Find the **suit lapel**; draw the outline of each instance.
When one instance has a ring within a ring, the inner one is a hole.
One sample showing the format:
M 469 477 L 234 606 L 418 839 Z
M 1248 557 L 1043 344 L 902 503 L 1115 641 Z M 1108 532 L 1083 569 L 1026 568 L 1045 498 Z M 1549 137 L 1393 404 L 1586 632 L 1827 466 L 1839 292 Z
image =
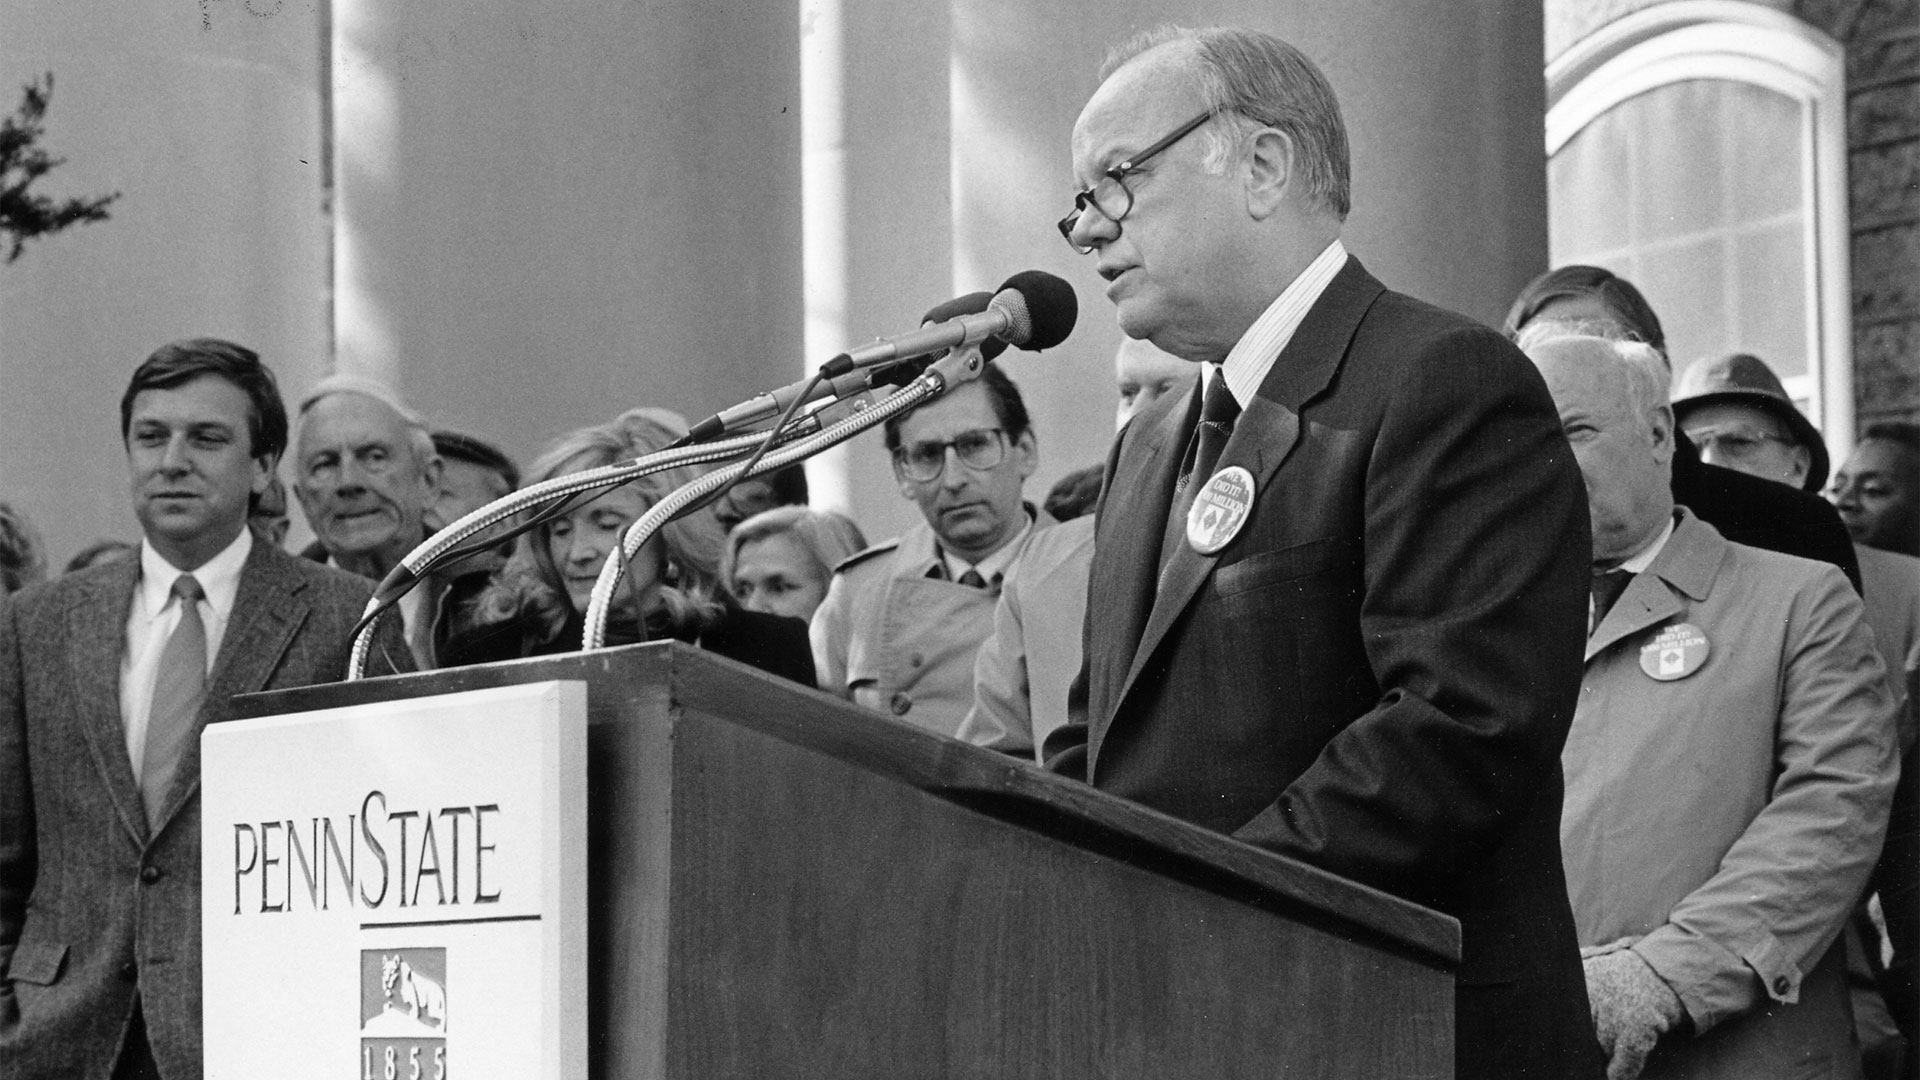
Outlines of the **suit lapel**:
M 98 772 L 118 818 L 136 844 L 144 844 L 148 833 L 144 808 L 128 754 L 125 723 L 121 712 L 119 684 L 126 639 L 126 628 L 140 569 L 138 557 L 119 561 L 71 605 L 66 614 L 69 680 L 75 695 L 77 715 Z
M 1684 605 L 1654 573 L 1637 574 L 1588 639 L 1585 658 L 1589 660 L 1614 643 L 1670 619 L 1684 610 Z
M 1699 601 L 1707 597 L 1726 551 L 1726 541 L 1684 509 L 1672 535 L 1648 569 L 1635 577 L 1588 639 L 1585 658 L 1588 662 L 1611 645 L 1683 614 L 1688 608 L 1687 600 Z
M 1117 460 L 1097 527 L 1093 579 L 1112 584 L 1097 591 L 1104 603 L 1089 602 L 1089 611 L 1099 615 L 1091 624 L 1090 656 L 1102 659 L 1098 666 L 1090 667 L 1089 712 L 1095 745 L 1124 684 L 1132 680 L 1129 667 L 1154 604 L 1161 541 L 1186 438 L 1200 409 L 1198 379 L 1182 398 L 1136 416 Z
M 1255 480 L 1255 517 L 1278 471 L 1301 436 L 1300 409 L 1330 385 L 1365 312 L 1385 289 L 1351 256 L 1309 311 L 1269 371 L 1253 401 L 1242 411 L 1215 471 L 1236 465 L 1246 469 Z M 1159 579 L 1157 592 L 1119 693 L 1111 699 L 1116 712 L 1175 622 L 1192 602 L 1223 554 L 1233 550 L 1233 544 L 1212 556 L 1201 555 L 1184 542 L 1177 544 Z M 1163 533 L 1171 495 L 1159 502 L 1160 515 L 1151 521 L 1156 538 Z M 1176 452 L 1169 470 L 1177 471 L 1180 456 Z M 1157 566 L 1157 546 L 1146 564 Z M 1208 478 L 1194 477 L 1192 483 L 1204 484 Z M 1249 518 L 1243 533 L 1255 523 Z
M 247 559 L 195 727 L 203 731 L 207 723 L 227 715 L 232 696 L 264 690 L 309 612 L 304 582 L 279 564 L 279 559 L 290 558 L 256 541 Z M 200 774 L 198 733 L 189 743 L 153 829 L 156 836 L 198 789 Z
M 1175 545 L 1171 556 L 1160 573 L 1150 613 L 1117 700 L 1123 700 L 1180 614 L 1188 607 L 1218 562 L 1221 553 L 1202 555 L 1183 541 Z M 1255 479 L 1256 500 L 1299 437 L 1299 417 L 1294 411 L 1264 398 L 1256 398 L 1242 415 L 1220 457 L 1216 471 L 1235 466 L 1245 468 Z M 1159 520 L 1163 523 L 1171 506 L 1163 506 Z M 1195 476 L 1190 483 L 1205 484 L 1205 478 Z M 1174 523 L 1174 528 L 1184 535 L 1184 523 Z M 1149 562 L 1157 562 L 1157 551 Z M 1179 455 L 1173 455 L 1177 469 Z

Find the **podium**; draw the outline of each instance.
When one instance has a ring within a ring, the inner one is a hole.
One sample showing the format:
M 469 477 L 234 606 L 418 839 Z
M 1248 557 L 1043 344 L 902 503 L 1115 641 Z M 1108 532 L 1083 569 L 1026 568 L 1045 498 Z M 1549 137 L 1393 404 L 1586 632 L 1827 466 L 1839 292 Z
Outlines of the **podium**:
M 584 682 L 587 699 L 589 1072 L 605 1078 L 788 1077 L 1451 1077 L 1457 926 L 1453 919 L 996 754 L 913 728 L 675 642 L 250 695 L 239 700 L 241 717 L 259 717 L 551 680 Z

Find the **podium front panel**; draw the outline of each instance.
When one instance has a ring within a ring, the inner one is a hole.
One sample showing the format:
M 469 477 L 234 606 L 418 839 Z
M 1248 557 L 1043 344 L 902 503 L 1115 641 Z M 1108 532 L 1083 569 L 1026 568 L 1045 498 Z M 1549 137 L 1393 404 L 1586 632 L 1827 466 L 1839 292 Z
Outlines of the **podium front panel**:
M 675 643 L 258 695 L 242 705 L 257 714 L 560 678 L 585 681 L 588 701 L 588 1014 L 591 1075 L 602 1077 L 1162 1077 L 1175 1076 L 1450 1077 L 1458 927 L 1451 919 L 1036 770 L 1032 765 L 933 735 Z

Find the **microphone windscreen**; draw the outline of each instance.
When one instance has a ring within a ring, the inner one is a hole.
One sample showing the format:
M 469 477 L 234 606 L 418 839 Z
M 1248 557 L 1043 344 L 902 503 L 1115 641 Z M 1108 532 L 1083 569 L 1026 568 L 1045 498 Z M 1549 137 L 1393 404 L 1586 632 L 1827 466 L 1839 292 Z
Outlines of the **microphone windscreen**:
M 977 291 L 946 301 L 928 310 L 923 316 L 922 324 L 942 323 L 961 316 L 986 312 L 994 295 L 985 291 Z M 991 361 L 1006 349 L 1006 342 L 994 337 L 990 337 L 980 343 L 979 347 L 984 359 Z
M 1001 286 L 1001 290 L 1014 290 L 1024 298 L 1031 331 L 1024 341 L 1015 342 L 1019 348 L 1029 351 L 1037 351 L 1057 346 L 1069 336 L 1077 320 L 1077 296 L 1072 286 L 1062 278 L 1043 271 L 1029 270 L 1013 275 Z

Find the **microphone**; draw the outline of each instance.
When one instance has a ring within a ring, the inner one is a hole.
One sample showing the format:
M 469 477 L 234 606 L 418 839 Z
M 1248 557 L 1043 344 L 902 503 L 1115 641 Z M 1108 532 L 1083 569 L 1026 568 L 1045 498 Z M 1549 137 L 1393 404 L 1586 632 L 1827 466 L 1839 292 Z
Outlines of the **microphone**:
M 772 391 L 761 394 L 716 413 L 695 425 L 678 441 L 678 445 L 689 445 L 705 441 L 749 425 L 780 416 L 810 384 L 814 387 L 803 403 L 861 392 L 869 388 L 864 372 L 854 371 L 814 383 L 812 378 L 801 379 Z
M 853 369 L 917 357 L 945 349 L 962 348 L 996 338 L 1027 351 L 1036 351 L 1056 346 L 1070 334 L 1077 316 L 1077 298 L 1071 286 L 1060 277 L 1031 269 L 1011 276 L 991 298 L 985 311 L 961 315 L 933 325 L 875 341 L 833 358 L 822 368 L 831 375 Z
M 946 302 L 928 311 L 920 329 L 881 340 L 835 357 L 820 367 L 822 378 L 802 403 L 845 396 L 882 385 L 899 385 L 919 375 L 932 360 L 914 366 L 895 363 L 970 345 L 981 345 L 984 358 L 991 359 L 1009 344 L 1035 351 L 1057 345 L 1069 335 L 1077 318 L 1077 298 L 1070 284 L 1053 274 L 1031 270 L 1011 276 L 996 294 L 976 292 Z M 813 381 L 810 377 L 734 405 L 696 424 L 676 445 L 690 445 L 782 414 Z M 881 365 L 890 366 L 869 376 L 863 370 Z
M 947 355 L 950 350 L 941 350 L 930 355 L 910 360 L 898 361 L 874 368 L 866 377 L 866 386 L 870 389 L 904 386 L 920 375 L 941 356 Z M 956 317 L 986 312 L 994 294 L 984 291 L 976 291 L 939 304 L 925 313 L 922 318 L 922 326 L 946 322 Z M 983 360 L 991 361 L 1006 349 L 1006 343 L 1002 338 L 993 337 L 980 344 Z

